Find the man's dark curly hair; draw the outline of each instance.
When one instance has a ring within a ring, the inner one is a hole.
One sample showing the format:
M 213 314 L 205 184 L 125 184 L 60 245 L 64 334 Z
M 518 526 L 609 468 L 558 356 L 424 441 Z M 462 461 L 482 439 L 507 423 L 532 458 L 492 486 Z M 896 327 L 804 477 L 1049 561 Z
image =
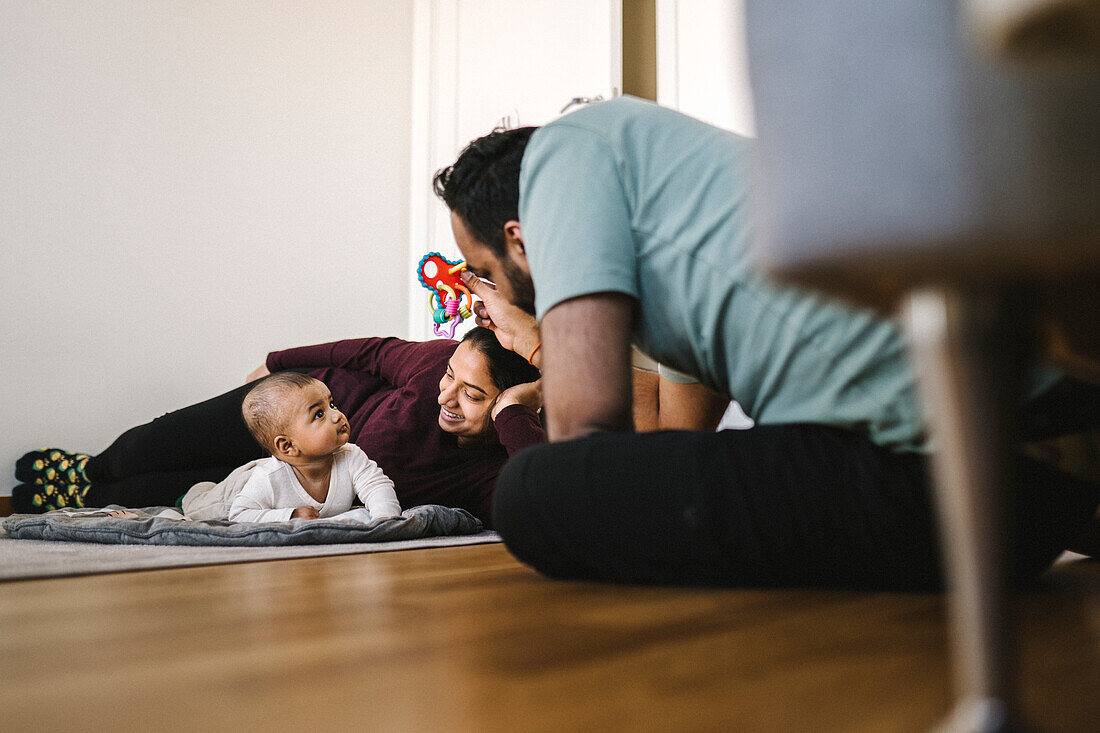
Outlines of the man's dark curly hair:
M 518 220 L 519 184 L 521 161 L 528 142 L 537 127 L 522 127 L 513 129 L 498 128 L 489 134 L 474 140 L 463 150 L 454 164 L 437 172 L 433 179 L 433 191 L 451 210 L 459 215 L 473 236 L 500 257 L 505 256 L 504 224 L 511 220 Z

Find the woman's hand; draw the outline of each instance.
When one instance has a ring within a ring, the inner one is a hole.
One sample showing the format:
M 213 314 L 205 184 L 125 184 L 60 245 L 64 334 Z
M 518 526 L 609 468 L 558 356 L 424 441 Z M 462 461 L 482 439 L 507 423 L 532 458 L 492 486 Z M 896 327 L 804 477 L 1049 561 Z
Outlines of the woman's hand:
M 319 518 L 319 513 L 313 506 L 298 506 L 292 513 L 291 518 L 302 518 L 311 520 Z
M 540 341 L 538 323 L 534 317 L 508 302 L 503 296 L 499 294 L 494 286 L 481 280 L 464 269 L 461 273 L 463 282 L 480 301 L 474 303 L 472 309 L 476 324 L 493 330 L 502 346 L 527 358 Z
M 505 407 L 516 404 L 521 404 L 537 411 L 542 407 L 541 384 L 541 379 L 533 382 L 518 384 L 503 391 L 498 397 L 491 411 L 491 416 L 494 422 L 498 415 Z
M 265 364 L 252 371 L 246 378 L 246 383 L 248 383 L 270 375 L 270 372 Z

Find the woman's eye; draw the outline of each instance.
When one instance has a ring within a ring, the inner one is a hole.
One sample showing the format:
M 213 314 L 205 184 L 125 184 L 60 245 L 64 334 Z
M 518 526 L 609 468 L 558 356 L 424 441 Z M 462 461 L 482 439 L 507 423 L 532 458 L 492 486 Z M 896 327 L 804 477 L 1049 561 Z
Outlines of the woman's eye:
M 482 396 L 473 395 L 468 392 L 465 392 L 467 398 L 474 402 L 478 402 L 482 400 Z
M 322 419 L 324 416 L 324 411 L 319 409 L 315 415 L 315 419 Z

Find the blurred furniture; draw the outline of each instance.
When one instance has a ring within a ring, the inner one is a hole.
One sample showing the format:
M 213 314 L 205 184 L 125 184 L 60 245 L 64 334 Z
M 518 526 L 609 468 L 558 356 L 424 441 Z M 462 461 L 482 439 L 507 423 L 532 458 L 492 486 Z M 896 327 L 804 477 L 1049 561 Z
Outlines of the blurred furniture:
M 1012 479 L 1005 471 L 1022 371 L 1037 348 L 1080 377 L 1096 379 L 1100 347 L 1100 53 L 1092 24 L 1094 0 L 1066 3 L 1002 3 L 1011 17 L 998 17 L 995 0 L 895 2 L 868 0 L 747 0 L 749 62 L 759 139 L 758 224 L 763 257 L 780 277 L 890 312 L 899 308 L 910 337 L 935 454 L 934 467 L 948 575 L 958 701 L 945 727 L 954 730 L 1008 730 L 1016 723 L 1009 670 L 1012 658 L 1003 512 Z M 1049 12 L 1052 6 L 1086 8 L 1080 13 Z

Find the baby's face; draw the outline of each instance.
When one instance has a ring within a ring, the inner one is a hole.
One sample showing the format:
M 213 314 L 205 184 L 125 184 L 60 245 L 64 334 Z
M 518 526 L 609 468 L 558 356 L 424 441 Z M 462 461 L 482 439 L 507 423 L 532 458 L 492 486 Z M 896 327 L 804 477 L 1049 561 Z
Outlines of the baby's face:
M 460 443 L 472 439 L 480 439 L 492 431 L 491 408 L 496 398 L 500 393 L 491 380 L 486 357 L 465 341 L 459 345 L 448 362 L 447 369 L 440 382 L 438 402 L 441 407 L 437 421 L 443 430 L 459 437 Z
M 345 416 L 333 403 L 329 389 L 320 381 L 314 380 L 312 384 L 286 393 L 287 404 L 284 412 L 285 426 L 283 432 L 301 452 L 304 457 L 318 457 L 330 454 L 348 442 L 350 434 L 349 424 Z

